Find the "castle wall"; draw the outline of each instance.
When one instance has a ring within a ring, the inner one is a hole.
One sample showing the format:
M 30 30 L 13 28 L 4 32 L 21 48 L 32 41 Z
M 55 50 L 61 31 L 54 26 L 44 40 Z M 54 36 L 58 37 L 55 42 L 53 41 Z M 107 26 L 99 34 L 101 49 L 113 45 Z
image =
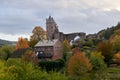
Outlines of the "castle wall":
M 59 32 L 59 30 L 56 23 L 52 17 L 50 15 L 49 18 L 46 19 L 46 30 L 48 35 L 48 39 L 52 40 L 53 39 L 58 39 L 62 41 L 66 39 L 70 42 L 72 40 L 77 36 L 81 36 L 79 37 L 84 38 L 86 37 L 86 33 L 81 32 L 77 33 L 65 34 L 63 32 Z
M 75 37 L 78 36 L 81 38 L 85 39 L 86 37 L 86 33 L 82 32 L 78 32 L 80 33 L 76 33 L 64 34 L 64 39 L 66 39 L 70 42 L 72 39 L 73 41 Z

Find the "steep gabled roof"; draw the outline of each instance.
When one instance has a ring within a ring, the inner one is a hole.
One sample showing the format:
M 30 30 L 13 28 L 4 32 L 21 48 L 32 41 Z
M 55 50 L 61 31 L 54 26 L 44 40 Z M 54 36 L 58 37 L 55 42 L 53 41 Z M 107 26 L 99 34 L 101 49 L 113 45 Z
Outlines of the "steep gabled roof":
M 43 40 L 38 42 L 35 46 L 35 47 L 42 46 L 54 46 L 54 45 L 58 40 L 59 39 L 56 39 L 52 40 Z

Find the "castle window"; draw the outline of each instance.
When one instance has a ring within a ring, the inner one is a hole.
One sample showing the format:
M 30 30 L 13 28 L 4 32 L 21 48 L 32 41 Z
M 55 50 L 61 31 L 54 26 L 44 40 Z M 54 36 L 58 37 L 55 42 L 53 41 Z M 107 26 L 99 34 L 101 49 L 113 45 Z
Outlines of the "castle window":
M 40 52 L 40 54 L 43 54 L 43 52 Z

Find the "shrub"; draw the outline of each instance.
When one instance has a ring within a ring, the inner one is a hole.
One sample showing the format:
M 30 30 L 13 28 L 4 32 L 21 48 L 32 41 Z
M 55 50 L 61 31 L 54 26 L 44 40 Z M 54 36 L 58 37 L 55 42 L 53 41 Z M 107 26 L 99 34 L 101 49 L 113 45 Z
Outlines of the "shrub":
M 60 59 L 59 60 L 53 61 L 41 61 L 39 62 L 39 66 L 43 69 L 45 69 L 47 71 L 53 71 L 51 70 L 56 71 L 57 71 L 61 70 L 64 66 L 65 62 L 64 64 L 64 60 Z
M 31 63 L 27 63 L 22 61 L 19 59 L 8 59 L 8 61 L 1 61 L 0 59 L 0 80 L 68 80 L 68 78 L 63 74 L 56 72 L 52 71 L 54 72 L 47 73 L 46 71 L 42 71 L 41 69 L 36 66 L 35 66 Z

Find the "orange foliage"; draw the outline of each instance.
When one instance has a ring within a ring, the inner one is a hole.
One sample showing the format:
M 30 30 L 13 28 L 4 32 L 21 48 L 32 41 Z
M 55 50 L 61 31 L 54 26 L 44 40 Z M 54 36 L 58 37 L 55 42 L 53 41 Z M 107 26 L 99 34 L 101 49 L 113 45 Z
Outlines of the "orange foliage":
M 109 53 L 108 54 L 110 53 L 111 45 L 109 42 L 102 41 L 104 42 L 99 43 L 97 47 L 97 50 L 101 52 L 103 53 L 101 54 L 107 53 L 105 54 Z
M 118 53 L 114 55 L 114 61 L 119 64 L 120 64 L 120 53 Z
M 102 41 L 104 42 L 100 42 L 97 46 L 97 51 L 101 52 L 102 54 L 105 58 L 105 62 L 109 62 L 112 58 L 113 56 L 112 45 L 108 42 Z
M 29 46 L 28 41 L 24 38 L 20 37 L 19 39 L 18 37 L 18 42 L 16 43 L 15 50 L 27 48 L 29 48 Z
M 92 69 L 92 66 L 89 59 L 86 57 L 84 53 L 79 51 L 80 50 L 76 50 L 73 56 L 69 59 L 68 64 L 68 69 L 67 67 L 68 73 L 69 75 L 78 76 L 84 75 L 86 73 Z

